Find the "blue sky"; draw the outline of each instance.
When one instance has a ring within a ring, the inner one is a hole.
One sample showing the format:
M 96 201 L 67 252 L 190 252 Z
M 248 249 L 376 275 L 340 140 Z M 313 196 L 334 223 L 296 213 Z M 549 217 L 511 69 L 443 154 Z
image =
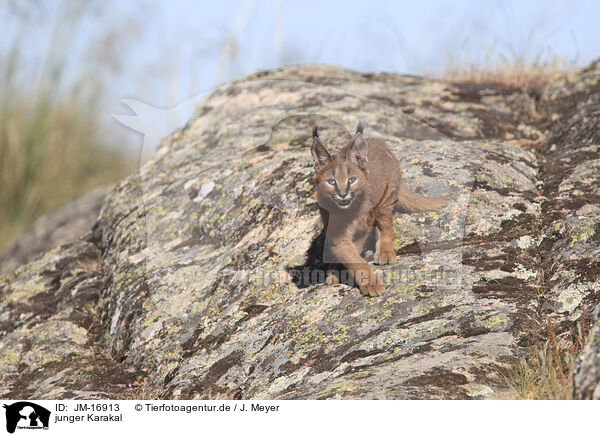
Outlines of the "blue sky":
M 109 63 L 102 109 L 108 120 L 113 112 L 128 113 L 120 102 L 120 98 L 135 98 L 158 107 L 168 107 L 204 92 L 233 77 L 279 65 L 315 62 L 339 65 L 361 71 L 388 71 L 412 74 L 439 74 L 450 68 L 468 65 L 491 65 L 518 60 L 528 63 L 559 58 L 568 63 L 584 65 L 600 56 L 600 2 L 590 0 L 518 1 L 433 0 L 429 1 L 293 1 L 271 0 L 199 1 L 152 1 L 144 0 L 121 2 L 115 0 L 97 3 L 68 37 L 68 77 L 79 77 L 82 66 L 90 60 Z M 48 43 L 48 34 L 60 5 L 66 4 L 57 0 L 46 0 L 35 11 L 40 17 L 25 30 L 2 19 L 6 3 L 0 7 L 0 23 L 4 22 L 3 49 L 11 44 L 11 35 L 27 46 L 33 70 Z M 116 132 L 124 130 L 112 122 Z
M 156 84 L 139 91 L 158 105 L 169 104 L 211 88 L 224 80 L 259 69 L 271 68 L 281 64 L 316 62 L 340 65 L 362 71 L 390 71 L 413 74 L 438 73 L 454 66 L 470 64 L 491 64 L 520 59 L 526 62 L 549 61 L 555 56 L 567 61 L 583 65 L 600 56 L 600 32 L 596 31 L 600 16 L 600 3 L 592 1 L 459 1 L 327 1 L 255 1 L 242 0 L 221 2 L 164 2 L 141 8 L 145 15 L 142 19 L 142 35 L 133 48 L 139 71 L 131 70 L 133 77 L 140 75 L 131 85 L 144 83 L 144 64 L 162 72 L 154 77 L 164 85 Z M 235 41 L 236 49 L 232 55 L 220 59 L 226 38 Z M 165 85 L 163 74 L 171 81 L 171 88 Z M 139 2 L 131 8 L 141 7 Z

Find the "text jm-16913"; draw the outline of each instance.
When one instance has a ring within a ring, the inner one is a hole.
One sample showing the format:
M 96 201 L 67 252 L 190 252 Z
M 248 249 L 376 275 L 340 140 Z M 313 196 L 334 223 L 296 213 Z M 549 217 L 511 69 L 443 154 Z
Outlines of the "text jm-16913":
M 120 409 L 119 404 L 107 403 L 99 403 L 85 404 L 77 403 L 74 410 L 76 412 L 118 412 Z

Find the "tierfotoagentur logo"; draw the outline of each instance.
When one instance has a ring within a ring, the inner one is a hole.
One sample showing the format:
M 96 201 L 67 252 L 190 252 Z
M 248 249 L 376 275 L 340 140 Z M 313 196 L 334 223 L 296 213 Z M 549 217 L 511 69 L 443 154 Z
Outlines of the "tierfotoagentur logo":
M 6 430 L 10 433 L 14 433 L 16 429 L 48 429 L 51 412 L 45 408 L 34 403 L 25 401 L 21 401 L 8 405 L 4 405 L 6 416 Z

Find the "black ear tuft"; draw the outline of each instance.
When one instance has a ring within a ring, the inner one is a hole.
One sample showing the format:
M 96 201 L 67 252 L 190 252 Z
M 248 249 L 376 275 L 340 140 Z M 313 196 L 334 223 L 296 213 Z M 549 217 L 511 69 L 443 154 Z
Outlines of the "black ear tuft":
M 312 130 L 312 137 L 314 138 L 318 138 L 318 127 L 319 126 L 315 125 Z
M 364 129 L 364 123 L 363 125 L 362 121 L 359 121 L 356 129 L 356 133 L 360 133 L 362 136 Z
M 348 159 L 357 165 L 364 170 L 367 170 L 368 164 L 368 144 L 364 139 L 360 132 L 357 132 L 352 142 L 348 146 L 345 154 Z
M 311 152 L 313 159 L 315 168 L 317 172 L 319 171 L 330 162 L 332 161 L 332 157 L 325 147 L 320 141 L 319 137 L 314 137 L 313 142 L 311 148 Z

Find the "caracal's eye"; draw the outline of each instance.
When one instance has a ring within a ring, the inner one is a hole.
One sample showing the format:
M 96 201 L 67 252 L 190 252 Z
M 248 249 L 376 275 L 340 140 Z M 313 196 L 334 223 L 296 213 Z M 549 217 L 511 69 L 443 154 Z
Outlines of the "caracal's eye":
M 355 177 L 350 177 L 348 180 L 350 184 L 354 184 L 357 180 L 357 178 Z
M 336 180 L 332 178 L 331 178 L 327 180 L 327 183 L 332 186 L 336 185 Z

